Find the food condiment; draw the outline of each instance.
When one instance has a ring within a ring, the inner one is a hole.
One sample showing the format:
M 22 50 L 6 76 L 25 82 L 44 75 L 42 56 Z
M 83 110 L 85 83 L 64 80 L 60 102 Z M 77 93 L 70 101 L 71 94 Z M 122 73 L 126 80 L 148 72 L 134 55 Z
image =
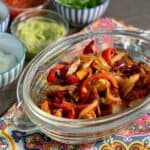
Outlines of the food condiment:
M 42 4 L 47 0 L 3 0 L 4 2 L 13 8 L 30 8 L 41 5 Z
M 69 7 L 76 8 L 91 8 L 101 4 L 103 1 L 104 0 L 77 0 L 79 1 L 75 0 L 55 0 L 58 2 L 63 5 L 65 5 Z
M 7 5 L 10 10 L 11 18 L 12 19 L 16 16 L 23 11 L 25 11 L 25 9 L 29 8 L 38 7 L 39 7 L 39 6 L 44 5 L 41 7 L 43 8 L 46 6 L 46 2 L 45 4 L 45 2 L 48 0 L 3 0 Z
M 13 55 L 9 53 L 5 53 L 4 51 L 0 50 L 0 73 L 4 72 L 10 69 L 17 64 L 17 58 Z
M 66 32 L 66 30 L 63 24 L 56 22 L 55 20 L 49 19 L 42 17 L 34 17 L 26 21 L 22 22 L 19 24 L 17 29 L 16 34 L 25 44 L 27 48 L 27 58 L 30 59 L 32 58 L 39 52 L 49 44 L 58 39 L 58 38 L 63 36 Z
M 47 76 L 48 87 L 46 88 L 44 94 L 44 98 L 39 105 L 42 110 L 58 117 L 62 117 L 72 119 L 89 119 L 96 118 L 102 116 L 113 114 L 128 108 L 134 106 L 140 102 L 142 102 L 147 95 L 150 94 L 150 65 L 144 64 L 140 62 L 135 61 L 129 56 L 127 51 L 113 48 L 109 48 L 102 50 L 95 49 L 95 41 L 91 41 L 81 52 L 76 54 L 76 57 L 72 57 L 72 59 L 63 59 L 56 63 L 51 66 L 48 73 L 49 74 L 45 73 Z

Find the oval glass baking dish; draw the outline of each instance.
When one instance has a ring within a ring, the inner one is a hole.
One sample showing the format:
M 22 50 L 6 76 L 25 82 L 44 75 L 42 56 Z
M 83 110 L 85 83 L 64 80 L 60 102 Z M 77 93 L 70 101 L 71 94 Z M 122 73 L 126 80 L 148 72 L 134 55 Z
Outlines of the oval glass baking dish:
M 99 49 L 104 49 L 109 46 L 110 42 L 103 39 L 111 39 L 114 48 L 127 50 L 130 56 L 137 61 L 140 61 L 145 63 L 150 64 L 150 40 L 141 36 L 140 37 L 141 33 L 129 31 L 119 30 L 115 30 L 111 31 L 107 31 L 93 32 L 73 35 L 63 39 L 63 40 L 53 44 L 45 49 L 28 64 L 21 76 L 18 83 L 17 90 L 17 94 L 18 102 L 25 113 L 36 127 L 44 133 L 54 139 L 60 142 L 72 144 L 78 144 L 92 142 L 98 140 L 114 133 L 120 129 L 124 126 L 129 124 L 144 113 L 150 111 L 150 98 L 149 94 L 141 103 L 127 109 L 111 115 L 100 117 L 93 119 L 68 119 L 64 118 L 56 117 L 45 112 L 40 109 L 37 105 L 43 98 L 43 92 L 47 85 L 45 74 L 53 64 L 65 57 L 69 58 L 79 53 L 83 46 L 84 45 L 91 40 L 93 40 L 97 42 Z M 27 121 L 25 124 L 32 128 L 33 126 Z M 21 129 L 26 129 L 23 125 Z

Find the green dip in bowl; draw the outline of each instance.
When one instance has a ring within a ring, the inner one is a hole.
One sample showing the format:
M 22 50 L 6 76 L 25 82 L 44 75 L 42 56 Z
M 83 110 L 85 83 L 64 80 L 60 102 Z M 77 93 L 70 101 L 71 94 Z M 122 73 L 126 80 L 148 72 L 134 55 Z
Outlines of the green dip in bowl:
M 19 19 L 24 17 L 22 16 L 29 16 L 24 20 L 20 21 L 17 25 L 15 31 L 15 35 L 21 39 L 23 41 L 27 48 L 27 60 L 29 60 L 31 59 L 42 50 L 46 47 L 53 42 L 66 35 L 67 31 L 67 26 L 65 22 L 55 13 L 51 11 L 47 10 L 34 10 L 34 12 L 33 13 L 31 9 L 30 11 L 25 12 L 18 16 L 14 21 L 14 23 L 12 23 L 12 34 L 14 31 L 13 26 L 16 25 L 17 20 L 21 20 Z M 47 14 L 48 15 L 43 15 L 43 12 Z M 38 12 L 35 16 L 35 12 L 37 11 Z

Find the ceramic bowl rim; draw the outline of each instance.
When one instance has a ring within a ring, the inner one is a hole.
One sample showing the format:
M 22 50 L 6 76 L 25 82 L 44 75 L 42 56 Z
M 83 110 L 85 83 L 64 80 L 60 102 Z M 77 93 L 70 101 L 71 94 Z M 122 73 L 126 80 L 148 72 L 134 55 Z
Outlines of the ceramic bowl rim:
M 111 0 L 105 0 L 100 4 L 93 7 L 87 8 L 75 8 L 67 5 L 63 5 L 56 0 L 54 0 L 54 4 L 55 2 L 56 4 L 61 6 L 62 7 L 69 9 L 78 10 L 92 10 L 102 6 L 108 3 L 109 5 L 110 1 Z

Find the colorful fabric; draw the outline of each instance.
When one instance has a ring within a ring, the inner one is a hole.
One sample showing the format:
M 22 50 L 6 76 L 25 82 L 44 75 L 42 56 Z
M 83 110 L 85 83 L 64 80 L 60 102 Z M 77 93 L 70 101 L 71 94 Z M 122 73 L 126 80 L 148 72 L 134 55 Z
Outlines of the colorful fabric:
M 100 140 L 90 144 L 78 145 L 69 145 L 57 142 L 48 137 L 41 132 L 40 131 L 28 132 L 21 132 L 14 128 L 10 122 L 11 117 L 16 107 L 15 103 L 1 119 L 0 117 L 0 150 L 150 150 L 150 113 L 145 114 L 138 119 L 132 124 L 122 129 L 115 134 L 103 140 Z M 114 19 L 104 18 L 106 19 L 101 19 L 95 22 L 84 29 L 81 31 L 84 32 L 91 31 L 100 29 L 102 26 L 106 26 L 113 29 L 114 28 L 120 26 L 118 27 L 128 28 L 127 26 L 123 25 L 115 20 Z M 135 28 L 130 26 L 130 28 L 137 29 Z

